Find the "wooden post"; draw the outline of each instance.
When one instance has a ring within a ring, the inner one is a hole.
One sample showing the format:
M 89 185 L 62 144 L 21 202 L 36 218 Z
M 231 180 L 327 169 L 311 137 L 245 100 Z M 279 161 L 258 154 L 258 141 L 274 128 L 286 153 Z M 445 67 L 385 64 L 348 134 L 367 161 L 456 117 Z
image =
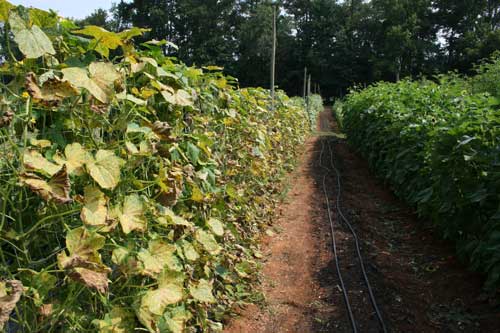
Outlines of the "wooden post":
M 277 40 L 276 36 L 277 32 L 276 22 L 277 10 L 277 4 L 273 4 L 273 42 L 271 60 L 271 109 L 274 110 L 275 94 L 275 74 L 276 54 L 276 46 Z
M 303 89 L 303 98 L 306 99 L 307 89 L 307 67 L 304 68 L 304 72 Z

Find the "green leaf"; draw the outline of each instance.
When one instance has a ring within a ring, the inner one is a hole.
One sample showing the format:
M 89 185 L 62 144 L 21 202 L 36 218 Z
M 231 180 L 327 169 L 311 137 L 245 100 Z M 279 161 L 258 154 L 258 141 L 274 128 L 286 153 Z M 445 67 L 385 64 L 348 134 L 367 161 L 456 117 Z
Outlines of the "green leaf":
M 11 11 L 9 18 L 9 24 L 14 35 L 14 39 L 18 45 L 21 52 L 29 59 L 35 59 L 47 54 L 53 55 L 56 53 L 50 40 L 44 32 L 36 25 L 34 25 L 30 28 L 28 28 L 22 18 L 15 11 Z
M 198 301 L 204 303 L 215 303 L 216 301 L 212 293 L 212 285 L 206 280 L 203 279 L 198 282 L 198 284 L 192 284 L 189 286 L 189 290 L 192 297 Z
M 0 20 L 1 22 L 5 22 L 7 21 L 9 17 L 9 13 L 15 6 L 5 0 L 0 0 Z
M 114 152 L 106 150 L 99 150 L 96 154 L 95 159 L 87 162 L 87 167 L 91 176 L 102 188 L 107 189 L 114 189 L 118 184 L 120 180 L 120 170 L 122 166 L 125 162 L 120 158 L 115 155 Z
M 103 28 L 98 26 L 93 25 L 89 25 L 82 29 L 73 31 L 73 33 L 88 36 L 94 37 L 93 42 L 89 46 L 90 49 L 94 49 L 102 55 L 107 58 L 109 57 L 109 49 L 113 50 L 118 47 L 123 45 L 122 39 L 119 34 L 113 33 L 115 32 L 110 32 Z

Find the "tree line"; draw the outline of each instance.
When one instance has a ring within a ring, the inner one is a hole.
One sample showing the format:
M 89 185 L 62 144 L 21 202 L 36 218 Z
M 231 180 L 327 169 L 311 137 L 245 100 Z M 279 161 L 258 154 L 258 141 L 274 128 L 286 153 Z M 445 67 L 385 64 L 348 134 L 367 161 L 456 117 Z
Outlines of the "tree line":
M 378 80 L 395 81 L 405 77 L 429 76 L 452 70 L 467 74 L 480 59 L 486 58 L 500 48 L 500 0 L 282 0 L 275 4 L 278 8 L 276 84 L 293 96 L 302 94 L 305 67 L 313 77 L 313 89 L 321 89 L 323 96 L 338 96 L 354 85 L 365 85 Z M 100 25 L 112 30 L 121 30 L 132 25 L 150 28 L 147 39 L 165 39 L 179 46 L 178 50 L 169 47 L 168 52 L 188 64 L 222 66 L 227 74 L 238 77 L 242 86 L 269 86 L 270 58 L 272 43 L 272 2 L 263 0 L 135 0 L 115 3 L 109 13 L 100 9 L 78 23 Z

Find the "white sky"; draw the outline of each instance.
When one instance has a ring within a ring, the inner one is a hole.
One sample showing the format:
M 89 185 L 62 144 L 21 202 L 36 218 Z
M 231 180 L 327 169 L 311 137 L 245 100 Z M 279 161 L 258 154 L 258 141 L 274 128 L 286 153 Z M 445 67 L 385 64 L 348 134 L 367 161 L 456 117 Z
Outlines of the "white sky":
M 8 1 L 15 5 L 22 5 L 28 7 L 33 7 L 43 9 L 45 10 L 52 9 L 59 13 L 60 16 L 71 18 L 69 17 L 81 19 L 92 13 L 95 9 L 102 8 L 107 10 L 111 8 L 112 3 L 118 3 L 120 0 L 10 0 Z

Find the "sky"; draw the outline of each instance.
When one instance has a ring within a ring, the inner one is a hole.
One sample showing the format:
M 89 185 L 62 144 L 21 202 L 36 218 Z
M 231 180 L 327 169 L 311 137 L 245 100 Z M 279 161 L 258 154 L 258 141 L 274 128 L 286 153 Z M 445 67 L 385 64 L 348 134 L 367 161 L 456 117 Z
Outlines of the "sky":
M 8 1 L 15 5 L 22 5 L 28 7 L 34 7 L 47 10 L 52 9 L 59 13 L 60 16 L 66 17 L 71 18 L 69 17 L 80 19 L 85 17 L 92 13 L 96 8 L 110 9 L 113 2 L 117 3 L 120 0 L 10 0 Z

